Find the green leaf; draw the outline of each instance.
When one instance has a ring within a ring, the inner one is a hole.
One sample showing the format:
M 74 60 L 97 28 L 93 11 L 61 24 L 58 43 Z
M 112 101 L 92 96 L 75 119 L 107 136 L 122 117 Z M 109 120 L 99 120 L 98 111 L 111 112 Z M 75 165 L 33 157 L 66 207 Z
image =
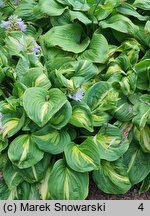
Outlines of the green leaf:
M 10 194 L 10 191 L 7 186 L 4 180 L 2 179 L 0 179 L 0 200 L 7 200 Z
M 70 20 L 73 21 L 78 20 L 86 25 L 88 25 L 92 23 L 92 22 L 85 14 L 81 12 L 73 11 L 69 10 Z
M 32 68 L 27 71 L 24 75 L 24 76 L 21 77 L 20 82 L 22 82 L 25 86 L 30 87 L 44 87 L 47 91 L 51 86 L 51 85 L 50 81 L 46 75 L 43 71 L 43 69 L 39 67 L 34 67 L 36 68 Z
M 0 131 L 0 153 L 3 152 L 3 150 L 5 150 L 7 147 L 8 146 L 8 139 L 7 138 L 3 136 L 3 134 L 1 133 L 1 131 Z M 0 129 L 1 130 L 1 129 Z
M 145 32 L 150 34 L 150 21 L 149 19 L 146 23 L 144 28 Z
M 84 103 L 79 102 L 76 102 L 72 103 L 72 116 L 69 122 L 73 125 L 80 128 L 84 128 L 91 132 L 93 131 L 93 121 L 91 112 L 89 107 Z
M 7 135 L 8 138 L 11 137 L 17 133 L 23 126 L 25 122 L 25 114 L 23 110 L 19 108 L 15 109 L 17 110 L 10 110 L 8 109 L 3 116 L 2 121 L 2 126 L 3 128 L 2 132 L 4 137 L 6 137 Z M 8 105 L 6 102 L 6 106 Z
M 136 89 L 137 75 L 132 71 L 128 71 L 127 74 L 127 76 L 122 78 L 121 82 L 119 82 L 123 93 L 128 96 L 129 95 L 133 94 L 134 93 Z
M 49 184 L 48 183 L 52 168 L 52 166 L 50 166 L 47 170 L 45 177 L 45 179 L 44 177 L 39 187 L 39 192 L 42 200 L 50 200 L 51 198 L 51 196 L 48 187 L 49 189 Z
M 95 12 L 95 15 L 98 21 L 106 19 L 112 12 L 114 8 L 118 2 L 115 0 L 116 1 L 112 0 L 114 1 L 110 0 L 108 0 L 103 3 L 105 4 L 98 4 L 97 8 L 96 6 L 96 2 L 97 1 L 93 1 L 95 4 L 93 4 L 91 5 L 92 13 Z M 96 9 L 95 11 L 95 6 L 96 8 Z
M 120 98 L 116 104 L 116 108 L 112 111 L 112 113 L 116 119 L 117 119 L 124 122 L 130 121 L 133 117 L 133 108 L 132 104 L 127 101 L 123 98 Z
M 68 100 L 57 113 L 51 118 L 49 122 L 52 127 L 59 130 L 68 124 L 69 121 L 72 115 L 72 107 L 70 103 L 69 102 Z
M 29 198 L 31 186 L 28 184 L 30 183 L 28 183 L 24 181 L 24 182 L 21 183 L 17 188 L 17 199 L 22 200 L 28 200 Z
M 136 11 L 136 7 L 135 7 L 132 5 L 127 3 L 123 3 L 125 4 L 121 4 L 118 8 L 117 6 L 117 12 L 118 12 L 124 15 L 128 16 L 132 16 L 140 20 L 141 21 L 146 21 L 148 17 L 146 16 L 139 15 L 141 14 Z
M 64 7 L 56 1 L 54 0 L 48 1 L 50 0 L 40 0 L 39 2 L 39 6 L 42 12 L 50 16 L 58 16 L 62 14 L 67 8 L 68 7 Z
M 108 57 L 109 48 L 108 43 L 105 37 L 97 31 L 97 32 L 94 33 L 89 46 L 89 49 L 85 50 L 79 57 L 79 59 L 83 59 L 91 61 L 95 63 L 105 63 L 107 61 Z
M 103 29 L 107 28 L 111 28 L 117 31 L 124 33 L 133 34 L 140 29 L 139 28 L 137 25 L 133 24 L 133 23 L 130 19 L 125 16 L 118 14 L 115 15 L 111 16 L 110 18 L 104 21 L 102 21 L 99 23 L 100 27 L 105 28 Z
M 67 166 L 66 162 L 62 159 L 59 159 L 54 165 L 51 172 L 49 179 L 49 190 L 51 197 L 52 200 L 82 200 L 86 198 L 88 194 L 89 179 L 88 174 L 89 173 L 81 173 L 74 171 Z
M 66 145 L 65 149 L 64 151 L 67 163 L 72 169 L 78 172 L 88 172 L 93 170 L 98 169 L 98 168 L 100 164 L 100 158 L 98 148 L 96 144 L 94 143 L 92 139 L 89 138 L 79 145 L 76 144 L 72 142 Z
M 150 127 L 148 125 L 144 125 L 146 126 L 140 130 L 138 130 L 135 126 L 134 133 L 137 140 L 138 140 L 141 147 L 144 152 L 150 153 Z
M 88 11 L 89 9 L 89 5 L 88 5 L 86 0 L 55 0 L 58 2 L 65 5 L 72 6 L 74 10 L 84 11 Z
M 57 26 L 53 27 L 43 36 L 45 43 L 47 47 L 53 47 L 58 46 L 63 50 L 76 53 L 80 53 L 82 52 L 88 47 L 89 43 L 89 39 L 87 36 L 81 43 L 81 38 L 83 29 L 81 27 L 79 24 L 68 24 L 61 26 Z
M 45 126 L 45 127 L 38 131 L 34 133 L 33 133 L 32 137 L 39 149 L 45 152 L 47 152 L 53 154 L 58 154 L 63 152 L 64 150 L 65 145 L 70 142 L 70 137 L 66 130 L 64 129 L 63 129 L 59 131 L 50 127 L 51 126 Z
M 141 61 L 137 64 L 135 66 L 135 70 L 138 76 L 137 83 L 137 88 L 143 90 L 150 90 L 150 69 L 149 64 L 150 66 L 150 60 L 148 59 L 144 59 L 146 60 Z
M 75 61 L 71 63 L 72 66 L 74 70 L 74 73 L 71 75 L 75 76 L 80 77 L 80 76 L 84 78 L 86 82 L 87 81 L 90 80 L 95 76 L 97 75 L 99 71 L 98 70 L 98 69 L 95 64 L 94 65 L 91 61 L 85 60 L 77 60 L 79 61 Z
M 29 183 L 24 181 L 24 182 L 17 187 L 17 199 L 20 200 L 38 200 L 40 199 L 40 195 L 38 190 L 38 186 L 35 184 L 29 184 Z
M 127 152 L 124 154 L 124 158 L 127 168 L 128 166 L 128 171 L 129 178 L 131 182 L 133 185 L 138 183 L 142 181 L 149 173 L 150 169 L 150 159 L 149 154 L 143 152 L 140 147 L 132 143 L 129 148 Z
M 150 188 L 150 173 L 143 181 L 139 191 L 139 193 L 143 193 L 147 192 Z
M 5 168 L 8 161 L 9 161 L 8 156 L 6 151 L 0 154 L 0 169 L 1 171 Z
M 97 144 L 99 148 L 100 158 L 109 161 L 114 161 L 120 158 L 127 150 L 129 146 L 129 144 L 128 140 L 124 138 L 121 130 L 117 127 L 113 125 L 109 124 L 104 124 L 106 125 L 102 126 L 100 130 L 94 139 Z
M 55 88 L 51 89 L 48 91 L 45 90 L 45 88 L 37 87 L 33 87 L 26 90 L 23 96 L 23 106 L 26 112 L 30 119 L 32 119 L 37 125 L 41 127 L 45 125 L 53 116 L 56 112 L 60 110 L 63 105 L 67 102 L 67 100 L 65 96 L 60 90 Z
M 44 153 L 37 148 L 35 143 L 30 135 L 24 134 L 26 135 L 21 135 L 14 139 L 11 143 L 8 150 L 8 154 L 9 158 L 13 164 L 17 166 L 20 169 L 28 168 L 34 165 L 38 162 L 43 158 Z
M 41 11 L 37 1 L 33 0 L 27 1 L 29 0 L 24 0 L 20 2 L 19 3 L 16 8 L 14 12 L 14 14 L 18 16 L 19 17 L 23 18 L 23 20 L 27 21 L 36 22 L 34 21 L 38 20 L 42 19 L 43 15 L 42 11 Z
M 100 111 L 105 111 L 114 108 L 115 104 L 118 99 L 118 93 L 114 91 L 114 90 L 109 82 L 99 81 L 90 87 L 85 94 L 84 99 L 84 100 L 91 109 L 91 110 L 95 112 Z
M 16 71 L 16 75 L 17 79 L 19 79 L 20 80 L 23 76 L 24 78 L 24 76 L 29 69 L 29 65 L 30 66 L 28 58 L 26 58 L 23 56 L 20 57 L 22 58 L 19 58 L 18 62 L 15 69 Z
M 123 194 L 127 192 L 131 187 L 132 186 L 129 179 L 127 172 L 127 169 L 122 159 L 119 159 L 119 160 L 112 162 L 105 161 L 101 161 L 101 165 L 99 170 L 95 170 L 93 173 L 93 178 L 98 188 L 102 190 L 103 192 L 113 194 Z
M 149 0 L 141 0 L 143 1 L 139 0 L 135 0 L 134 4 L 132 5 L 138 8 L 140 8 L 144 10 L 150 10 L 150 4 Z
M 101 126 L 109 121 L 111 117 L 110 116 L 108 113 L 104 112 L 94 112 L 93 114 L 92 112 L 93 124 L 95 127 Z
M 4 170 L 3 171 L 3 176 L 6 183 L 10 191 L 11 190 L 13 189 L 20 184 L 23 180 L 23 179 L 19 173 L 15 168 L 10 162 L 8 162 Z
M 7 47 L 7 52 L 8 50 L 9 55 L 14 56 L 19 56 L 20 58 L 21 54 L 21 49 L 20 51 L 19 46 L 21 42 L 18 40 L 21 39 L 22 35 L 22 33 L 19 33 L 19 34 L 17 38 L 10 36 L 9 36 L 5 38 L 5 42 Z
M 81 60 L 77 61 L 71 61 L 63 64 L 59 69 L 55 69 L 55 73 L 56 77 L 54 81 L 55 83 L 57 78 L 58 81 L 58 86 L 64 86 L 68 88 L 70 91 L 70 89 L 75 90 L 81 86 L 81 84 L 86 82 L 95 77 L 98 73 L 98 68 L 91 62 L 87 60 Z
M 31 167 L 30 168 L 22 169 L 18 169 L 18 172 L 26 182 L 29 182 L 31 184 L 36 182 L 40 182 L 45 176 L 46 171 L 50 162 L 51 156 L 52 155 L 46 154 L 45 154 L 43 158 L 37 163 Z
M 135 105 L 133 106 L 133 110 L 134 116 L 132 120 L 132 121 L 136 126 L 139 130 L 140 130 L 145 127 L 146 123 L 149 121 L 150 115 L 150 97 L 149 95 L 145 95 L 143 94 L 139 99 Z

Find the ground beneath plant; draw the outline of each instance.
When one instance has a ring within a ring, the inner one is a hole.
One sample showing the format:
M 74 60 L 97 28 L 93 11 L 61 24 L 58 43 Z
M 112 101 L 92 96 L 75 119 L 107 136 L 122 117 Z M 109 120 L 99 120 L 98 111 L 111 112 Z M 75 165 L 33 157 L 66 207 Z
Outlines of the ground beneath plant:
M 88 196 L 87 200 L 150 200 L 150 189 L 149 191 L 145 193 L 139 194 L 138 189 L 138 187 L 137 186 L 133 188 L 125 194 L 121 195 L 113 195 L 104 193 L 100 190 L 97 187 L 93 181 L 91 181 L 90 186 L 89 192 L 89 196 Z

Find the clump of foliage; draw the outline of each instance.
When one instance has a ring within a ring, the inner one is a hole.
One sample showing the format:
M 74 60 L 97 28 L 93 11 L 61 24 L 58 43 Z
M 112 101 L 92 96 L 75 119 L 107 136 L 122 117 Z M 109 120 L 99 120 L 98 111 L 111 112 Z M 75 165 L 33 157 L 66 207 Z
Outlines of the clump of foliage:
M 144 0 L 31 0 L 0 0 L 0 168 L 2 176 L 0 183 L 0 199 L 84 199 L 88 196 L 89 188 L 89 173 L 95 183 L 103 192 L 113 194 L 124 194 L 137 183 L 140 187 L 139 192 L 146 192 L 150 186 L 150 0 Z

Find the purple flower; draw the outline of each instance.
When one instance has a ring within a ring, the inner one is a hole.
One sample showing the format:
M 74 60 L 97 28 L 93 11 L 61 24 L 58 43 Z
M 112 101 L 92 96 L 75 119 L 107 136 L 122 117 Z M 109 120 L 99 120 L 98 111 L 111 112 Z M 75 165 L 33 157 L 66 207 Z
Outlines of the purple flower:
M 35 53 L 38 53 L 40 50 L 40 46 L 37 44 L 34 45 L 36 46 L 32 48 L 31 51 Z
M 18 16 L 12 15 L 7 19 L 9 20 L 5 21 L 2 21 L 2 22 L 1 26 L 7 29 L 8 30 L 21 30 L 22 32 L 26 31 L 27 26 L 26 25 L 21 18 L 16 17 Z
M 81 101 L 83 97 L 83 89 L 81 88 L 79 88 L 77 92 L 74 94 L 68 94 L 68 97 L 76 101 Z
M 2 27 L 8 29 L 11 25 L 11 21 L 7 20 L 9 21 L 2 21 L 1 26 Z
M 19 28 L 22 32 L 25 32 L 27 27 L 25 23 L 21 20 L 22 21 L 17 21 L 17 24 Z

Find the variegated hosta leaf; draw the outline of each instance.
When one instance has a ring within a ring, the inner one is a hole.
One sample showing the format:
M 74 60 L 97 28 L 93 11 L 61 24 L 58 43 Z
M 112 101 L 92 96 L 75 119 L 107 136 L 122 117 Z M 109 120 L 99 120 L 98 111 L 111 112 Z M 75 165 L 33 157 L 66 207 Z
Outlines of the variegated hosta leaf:
M 80 128 L 84 128 L 91 132 L 93 131 L 93 123 L 92 114 L 90 108 L 84 103 L 79 102 L 76 102 L 72 103 L 72 116 L 69 122 L 73 125 Z
M 45 14 L 49 15 L 50 16 L 58 16 L 62 14 L 67 8 L 68 7 L 65 7 L 58 3 L 58 2 L 54 0 L 48 1 L 50 0 L 40 0 L 39 3 L 39 7 L 40 7 L 42 12 Z
M 84 81 L 87 81 L 91 79 L 98 74 L 99 71 L 98 70 L 97 66 L 90 61 L 89 62 L 86 58 L 86 60 L 80 60 L 72 62 L 72 65 L 75 71 L 74 76 L 82 77 L 86 80 Z
M 84 141 L 84 142 L 79 145 L 76 144 L 72 142 L 66 145 L 65 149 L 64 151 L 67 163 L 72 169 L 78 172 L 88 172 L 98 168 L 100 163 L 100 160 L 99 151 L 97 146 L 90 137 Z
M 112 113 L 116 119 L 120 120 L 118 121 L 126 122 L 131 120 L 133 116 L 133 109 L 132 104 L 131 104 L 125 100 L 124 99 L 120 99 L 120 101 L 119 99 L 116 105 L 116 107 L 112 112 Z
M 105 63 L 107 61 L 108 57 L 109 48 L 108 43 L 105 37 L 97 31 L 95 32 L 94 33 L 89 46 L 89 49 L 85 50 L 79 57 L 79 59 L 85 59 L 91 61 L 95 63 Z
M 20 82 L 24 84 L 25 86 L 30 87 L 44 87 L 47 91 L 51 86 L 51 85 L 50 81 L 46 75 L 43 71 L 43 69 L 39 67 L 34 67 L 36 68 L 32 68 L 27 71 L 24 76 L 21 77 Z
M 150 10 L 150 4 L 149 0 L 142 0 L 144 1 L 139 0 L 135 0 L 133 6 L 134 6 L 141 9 L 146 10 Z
M 17 188 L 15 196 L 17 197 L 14 197 L 18 200 L 40 200 L 40 195 L 38 190 L 38 186 L 35 184 L 29 184 L 29 183 L 24 181 L 24 182 L 21 183 Z
M 127 152 L 124 154 L 124 158 L 126 165 L 128 168 L 128 170 L 127 170 L 130 180 L 133 185 L 138 183 L 140 182 L 149 174 L 150 170 L 150 159 L 149 154 L 143 152 L 141 148 L 137 145 L 133 143 L 131 143 L 129 148 Z
M 95 170 L 93 173 L 93 178 L 98 188 L 102 190 L 103 192 L 113 194 L 123 194 L 127 192 L 131 187 L 132 186 L 129 179 L 127 172 L 127 169 L 122 159 L 118 159 L 117 161 L 111 162 L 105 161 L 101 161 L 101 164 L 99 170 Z
M 136 103 L 133 107 L 133 110 L 134 116 L 132 120 L 132 121 L 136 126 L 139 130 L 140 130 L 145 127 L 146 123 L 150 122 L 149 121 L 150 115 L 150 95 L 146 94 L 144 95 L 143 95 L 138 99 Z
M 85 60 L 79 60 L 77 61 L 72 61 L 65 63 L 57 70 L 55 70 L 55 73 L 60 83 L 65 86 L 69 88 L 69 86 L 72 87 L 72 85 L 74 86 L 81 87 L 79 86 L 81 85 L 77 86 L 77 85 L 75 81 L 77 78 L 81 80 L 80 83 L 88 81 L 98 74 L 98 69 L 91 61 Z
M 142 21 L 146 21 L 147 20 L 147 16 L 143 16 L 139 13 L 136 11 L 136 7 L 135 7 L 132 5 L 127 3 L 123 3 L 125 4 L 121 4 L 118 8 L 117 6 L 117 11 L 122 14 L 124 15 L 131 16 L 132 16 Z
M 144 29 L 146 33 L 150 33 L 150 21 L 148 20 L 145 25 Z
M 111 117 L 110 116 L 108 113 L 104 112 L 93 112 L 92 115 L 93 121 L 93 125 L 97 127 L 97 126 L 101 126 L 109 121 Z
M 121 63 L 121 65 L 119 64 L 124 71 L 127 71 L 127 69 L 130 69 L 132 63 L 132 65 L 134 65 L 138 62 L 140 50 L 140 45 L 135 39 L 131 38 L 131 39 L 126 40 L 122 43 L 118 49 L 118 51 L 121 51 L 122 53 L 117 59 L 117 60 L 121 57 L 123 56 L 127 58 L 126 64 L 127 68 L 121 66 L 123 66 Z
M 7 200 L 10 194 L 10 191 L 7 186 L 4 180 L 2 179 L 0 179 L 0 200 Z
M 119 32 L 131 34 L 133 34 L 140 29 L 139 28 L 139 27 L 132 22 L 129 18 L 120 14 L 116 14 L 112 16 L 108 19 L 100 22 L 100 27 L 101 27 L 105 29 L 106 28 L 111 28 Z
M 23 180 L 32 184 L 32 183 L 39 182 L 45 177 L 45 174 L 47 169 L 50 162 L 51 156 L 50 154 L 45 154 L 43 158 L 37 163 L 29 168 L 23 169 L 18 169 L 18 171 Z
M 10 162 L 8 162 L 4 170 L 3 171 L 3 176 L 6 183 L 10 191 L 11 190 L 13 189 L 20 184 L 23 180 L 23 179 L 19 173 L 15 168 Z
M 123 137 L 122 131 L 117 127 L 113 125 L 109 124 L 105 124 L 105 125 L 101 127 L 100 131 L 98 133 L 94 138 L 94 141 L 98 144 L 100 156 L 101 159 L 104 159 L 108 161 L 114 161 L 120 158 L 127 150 L 129 146 L 129 142 L 128 142 L 127 138 Z
M 45 127 L 38 131 L 34 133 L 33 133 L 32 137 L 39 149 L 45 152 L 47 152 L 53 154 L 58 154 L 63 152 L 64 150 L 65 145 L 70 142 L 70 137 L 68 133 L 65 129 L 63 129 L 59 131 L 50 127 L 51 126 L 45 126 Z
M 80 173 L 73 170 L 69 167 L 63 159 L 59 159 L 54 165 L 51 172 L 49 179 L 49 190 L 51 197 L 51 199 L 56 200 L 82 200 L 86 198 L 88 194 L 89 179 L 87 171 L 86 173 Z
M 121 82 L 119 82 L 121 86 L 121 89 L 124 94 L 128 96 L 129 95 L 133 94 L 135 92 L 136 86 L 137 77 L 135 73 L 133 71 L 129 71 L 127 74 L 127 76 L 122 78 Z
M 73 1 L 75 0 L 58 0 L 56 1 L 64 5 L 72 6 L 75 11 L 77 10 L 78 12 L 78 10 L 81 11 L 88 11 L 89 9 L 89 3 L 88 5 L 87 1 L 83 0 Z
M 32 135 L 24 134 L 26 135 L 21 135 L 14 139 L 11 143 L 8 150 L 8 154 L 9 158 L 13 164 L 17 166 L 20 169 L 28 168 L 31 167 L 41 160 L 43 157 L 44 153 L 38 149 L 36 145 L 31 136 Z
M 86 82 L 85 81 L 84 77 L 78 76 L 80 77 L 77 77 L 75 76 L 70 79 L 68 79 L 63 75 L 61 70 L 63 69 L 58 69 L 60 70 L 55 70 L 55 73 L 60 84 L 59 86 L 66 87 L 69 89 L 73 89 L 73 90 L 80 87 L 82 83 Z
M 63 105 L 67 102 L 67 99 L 65 95 L 58 89 L 54 88 L 47 91 L 43 88 L 39 87 L 33 87 L 26 90 L 23 96 L 23 105 L 26 112 L 30 119 L 32 119 L 37 125 L 41 127 L 45 125 L 53 116 L 56 112 L 60 110 Z
M 3 137 L 3 136 L 0 130 L 0 153 L 7 148 L 8 145 L 8 139 L 6 137 Z M 0 129 L 1 130 L 1 129 Z
M 144 193 L 148 191 L 150 188 L 150 173 L 143 181 L 139 191 L 140 193 Z
M 143 129 L 139 130 L 135 127 L 134 132 L 136 139 L 138 140 L 141 147 L 144 152 L 150 153 L 150 126 L 148 125 L 146 125 Z
M 2 120 L 2 132 L 4 137 L 6 137 L 7 135 L 8 138 L 11 137 L 17 133 L 23 126 L 25 122 L 25 112 L 21 109 L 17 108 L 16 110 L 12 110 L 8 109 L 3 115 Z
M 70 16 L 69 19 L 70 17 L 70 21 L 73 21 L 78 20 L 83 23 L 83 24 L 88 25 L 92 23 L 92 20 L 88 18 L 88 16 L 84 13 L 76 11 L 72 11 L 71 10 L 67 11 Z
M 134 135 L 133 128 L 133 124 L 130 122 L 126 122 L 116 121 L 114 124 L 114 126 L 116 126 L 121 130 L 123 138 L 123 141 L 128 140 L 129 142 L 130 144 L 133 139 L 133 133 Z
M 87 104 L 91 109 L 93 112 L 93 110 L 102 111 L 109 110 L 115 107 L 115 104 L 118 99 L 118 92 L 114 91 L 114 90 L 109 82 L 100 81 L 90 87 L 86 93 L 84 99 Z
M 146 91 L 150 90 L 150 65 L 149 67 L 150 63 L 150 59 L 146 59 L 142 61 L 141 61 L 135 65 L 135 70 L 137 74 L 138 77 L 137 82 L 137 88 L 141 90 L 148 90 Z
M 30 184 L 27 182 L 24 181 L 20 184 L 19 185 L 17 188 L 17 192 L 16 190 L 17 194 L 17 197 L 16 198 L 20 200 L 28 200 L 29 198 L 29 196 L 31 188 Z
M 50 120 L 49 122 L 52 127 L 59 130 L 65 126 L 66 126 L 70 119 L 72 114 L 72 107 L 70 103 L 69 102 L 68 100 L 56 114 L 54 114 L 54 115 Z
M 65 25 L 52 27 L 43 37 L 46 45 L 48 47 L 53 47 L 57 46 L 61 48 L 63 50 L 76 53 L 80 53 L 84 51 L 88 46 L 90 41 L 88 37 L 81 42 L 82 31 L 83 31 L 80 25 L 78 24 L 67 24 Z
M 0 154 L 0 170 L 2 171 L 5 167 L 9 160 L 7 152 L 6 151 Z
M 42 200 L 50 200 L 51 198 L 51 196 L 49 190 L 49 183 L 48 185 L 50 174 L 51 174 L 52 166 L 50 166 L 47 170 L 45 176 L 42 181 L 39 187 L 39 192 Z

